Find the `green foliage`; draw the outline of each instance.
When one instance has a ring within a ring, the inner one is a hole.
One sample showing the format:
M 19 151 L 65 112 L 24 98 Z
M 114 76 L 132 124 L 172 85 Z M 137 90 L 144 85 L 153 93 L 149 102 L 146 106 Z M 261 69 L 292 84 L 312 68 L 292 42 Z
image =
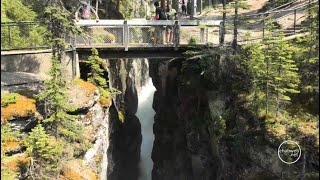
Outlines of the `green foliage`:
M 122 109 L 118 111 L 118 117 L 121 122 L 124 123 L 125 117 L 124 109 L 123 111 Z
M 53 56 L 57 56 L 59 61 L 61 62 L 61 57 L 62 57 L 61 53 L 64 53 L 64 51 L 60 51 L 65 49 L 65 43 L 64 39 L 65 35 L 79 34 L 81 32 L 80 28 L 79 28 L 75 26 L 75 22 L 73 21 L 71 16 L 60 6 L 56 4 L 53 5 L 45 7 L 44 12 L 44 17 L 43 19 L 44 23 L 48 25 L 47 28 L 46 39 L 47 37 L 48 42 L 52 47 L 54 51 L 53 52 Z
M 2 36 L 1 47 L 4 48 L 23 48 L 36 46 L 41 45 L 46 45 L 44 39 L 43 35 L 45 32 L 45 28 L 41 26 L 37 25 L 16 25 L 14 26 L 2 26 L 1 31 L 1 38 Z M 31 21 L 35 21 L 36 13 L 32 9 L 27 6 L 23 4 L 22 0 L 14 0 L 12 1 L 6 0 L 1 1 L 1 22 L 10 22 Z M 9 27 L 10 29 L 10 43 L 9 40 Z
M 9 105 L 7 104 L 12 104 L 16 103 L 16 98 L 20 95 L 16 93 L 8 93 L 6 94 L 1 92 L 1 107 L 5 107 Z
M 90 71 L 88 74 L 88 81 L 92 83 L 98 87 L 102 87 L 103 88 L 107 87 L 107 82 L 105 78 L 103 78 L 103 74 L 104 70 L 100 67 L 103 61 L 99 56 L 98 52 L 94 47 L 92 50 L 92 54 L 93 55 L 89 56 L 87 63 L 90 67 Z
M 267 35 L 265 41 L 266 46 L 264 49 L 265 59 L 267 66 L 266 65 L 267 76 L 266 76 L 268 89 L 266 93 L 269 99 L 275 98 L 275 108 L 277 115 L 280 108 L 281 103 L 289 102 L 291 100 L 290 95 L 292 94 L 299 93 L 298 86 L 300 82 L 299 77 L 297 72 L 298 70 L 296 63 L 293 59 L 292 54 L 296 49 L 287 41 L 283 40 L 284 36 L 282 33 L 278 33 L 278 36 L 274 37 L 271 35 L 278 32 L 274 30 L 274 26 L 270 23 L 266 26 L 267 28 Z M 268 102 L 272 103 L 272 100 Z
M 8 22 L 27 21 L 32 21 L 36 17 L 36 13 L 29 8 L 28 6 L 24 5 L 22 0 L 2 0 L 1 3 L 1 22 Z
M 252 108 L 257 116 L 258 114 L 258 109 L 263 105 L 264 99 L 263 91 L 265 83 L 266 75 L 266 68 L 265 57 L 263 52 L 261 48 L 261 44 L 257 43 L 251 43 L 253 44 L 244 45 L 243 48 L 242 55 L 241 53 L 242 59 L 242 64 L 245 68 L 244 71 L 248 74 L 250 81 L 251 79 L 250 101 L 249 99 L 251 110 Z
M 31 176 L 37 179 L 42 179 L 50 177 L 57 177 L 58 171 L 58 165 L 60 158 L 62 154 L 62 147 L 58 141 L 54 138 L 48 135 L 45 131 L 41 124 L 39 124 L 34 128 L 33 128 L 25 142 L 26 147 L 27 147 L 26 151 L 30 156 L 31 164 L 30 168 L 31 172 Z
M 17 142 L 19 139 L 19 132 L 11 129 L 9 122 L 1 125 L 1 160 L 4 155 L 5 157 L 5 154 L 4 154 L 7 149 L 10 149 L 7 144 L 11 142 Z
M 111 105 L 111 99 L 116 95 L 121 93 L 120 91 L 114 88 L 108 88 L 107 81 L 103 76 L 104 71 L 101 67 L 103 63 L 103 61 L 99 56 L 98 52 L 94 47 L 92 50 L 92 54 L 93 55 L 89 56 L 87 63 L 88 64 L 90 68 L 90 72 L 88 74 L 88 81 L 98 87 L 100 94 L 100 102 L 105 102 L 101 104 L 109 104 L 105 106 Z
M 301 92 L 301 95 L 296 97 L 296 102 L 304 106 L 301 107 L 314 114 L 319 114 L 319 80 L 319 46 L 319 20 L 317 17 L 317 12 L 319 9 L 319 5 L 313 5 L 311 9 L 307 10 L 309 14 L 308 20 L 309 22 L 309 26 L 306 30 L 311 34 L 298 39 L 295 43 L 297 49 L 294 53 L 294 59 L 296 59 L 298 63 L 299 73 L 301 77 L 301 83 L 298 88 Z
M 188 41 L 188 45 L 189 45 L 193 46 L 197 44 L 196 39 L 193 37 L 191 37 Z
M 17 179 L 17 173 L 11 170 L 7 169 L 2 169 L 1 167 L 1 179 L 6 180 Z
M 78 139 L 82 139 L 80 135 L 82 130 L 82 125 L 74 121 L 79 117 L 77 116 L 66 113 L 73 110 L 74 108 L 69 106 L 66 101 L 67 98 L 65 93 L 66 87 L 66 82 L 62 75 L 61 71 L 61 66 L 57 58 L 52 58 L 52 64 L 49 75 L 50 73 L 51 78 L 45 81 L 45 90 L 37 96 L 38 99 L 44 101 L 47 105 L 47 112 L 49 117 L 42 121 L 47 125 L 47 129 L 51 131 L 56 136 L 62 136 L 67 139 L 71 141 L 75 141 Z

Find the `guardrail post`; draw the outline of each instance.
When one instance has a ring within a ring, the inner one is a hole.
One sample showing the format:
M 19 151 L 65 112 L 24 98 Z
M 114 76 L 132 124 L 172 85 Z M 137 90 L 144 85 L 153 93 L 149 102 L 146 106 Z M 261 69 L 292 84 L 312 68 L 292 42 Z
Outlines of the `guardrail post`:
M 264 40 L 265 36 L 265 18 L 263 16 L 263 27 L 262 32 L 263 34 L 262 35 Z
M 296 17 L 297 9 L 294 9 L 294 22 L 293 29 L 295 35 L 296 32 Z
M 10 28 L 10 24 L 8 27 L 8 46 L 10 49 L 11 43 L 11 37 L 10 32 L 11 34 Z
M 72 78 L 75 78 L 77 75 L 77 60 L 76 45 L 76 38 L 74 33 L 71 38 L 71 42 L 72 54 Z
M 201 27 L 200 30 L 200 43 L 205 43 L 205 28 Z
M 125 51 L 128 51 L 129 37 L 129 28 L 127 22 L 127 20 L 124 20 L 123 32 L 124 32 L 123 38 L 123 42 L 125 49 Z
M 224 34 L 222 24 L 222 22 L 220 22 L 219 27 L 219 45 L 222 46 L 223 46 L 224 42 L 224 36 L 223 38 Z
M 177 50 L 178 50 L 178 48 L 180 41 L 180 26 L 178 21 L 176 19 L 174 27 L 174 49 Z

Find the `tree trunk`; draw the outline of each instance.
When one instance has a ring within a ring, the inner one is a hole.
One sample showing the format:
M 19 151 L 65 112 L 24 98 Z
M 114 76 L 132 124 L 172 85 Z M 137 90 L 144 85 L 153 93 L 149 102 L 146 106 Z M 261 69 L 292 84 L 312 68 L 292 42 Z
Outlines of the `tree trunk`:
M 222 28 L 222 32 L 220 41 L 220 45 L 224 45 L 225 34 L 226 30 L 225 28 L 226 18 L 226 0 L 223 0 L 223 15 Z
M 269 60 L 270 59 L 266 58 L 266 62 L 267 60 L 266 64 L 267 68 L 266 66 L 266 100 L 265 98 L 266 102 L 266 121 L 268 117 L 268 108 L 269 110 L 268 101 L 268 94 L 269 88 L 268 90 L 269 86 L 268 88 L 269 84 L 268 85 L 269 76 Z
M 238 28 L 237 30 L 238 26 L 237 28 L 238 20 L 238 0 L 235 0 L 235 8 L 234 23 L 234 37 L 233 44 L 234 54 L 236 54 L 237 50 L 237 38 Z
M 120 0 L 117 0 L 117 5 L 116 8 L 117 6 L 117 11 L 120 11 Z

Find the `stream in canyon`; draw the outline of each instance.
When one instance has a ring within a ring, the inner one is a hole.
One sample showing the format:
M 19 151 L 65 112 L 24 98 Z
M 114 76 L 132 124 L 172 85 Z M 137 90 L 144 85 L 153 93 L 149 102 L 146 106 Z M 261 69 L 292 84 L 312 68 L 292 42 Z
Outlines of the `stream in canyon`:
M 152 107 L 154 93 L 156 90 L 152 83 L 152 79 L 150 78 L 149 78 L 145 86 L 143 86 L 139 94 L 138 110 L 136 114 L 140 121 L 141 125 L 142 142 L 141 147 L 141 155 L 140 159 L 139 166 L 140 173 L 139 180 L 151 180 L 152 178 L 151 174 L 153 166 L 153 162 L 151 158 L 151 154 L 153 145 L 154 138 L 153 129 L 154 118 L 155 112 Z

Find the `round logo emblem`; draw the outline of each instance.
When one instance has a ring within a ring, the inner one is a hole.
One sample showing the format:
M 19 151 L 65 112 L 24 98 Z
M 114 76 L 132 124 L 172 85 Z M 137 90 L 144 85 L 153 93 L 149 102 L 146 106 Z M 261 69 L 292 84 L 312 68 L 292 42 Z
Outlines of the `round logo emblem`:
M 301 149 L 297 142 L 291 140 L 287 140 L 280 144 L 279 148 L 278 149 L 278 156 L 281 161 L 287 164 L 292 164 L 296 162 L 300 159 L 301 153 Z

